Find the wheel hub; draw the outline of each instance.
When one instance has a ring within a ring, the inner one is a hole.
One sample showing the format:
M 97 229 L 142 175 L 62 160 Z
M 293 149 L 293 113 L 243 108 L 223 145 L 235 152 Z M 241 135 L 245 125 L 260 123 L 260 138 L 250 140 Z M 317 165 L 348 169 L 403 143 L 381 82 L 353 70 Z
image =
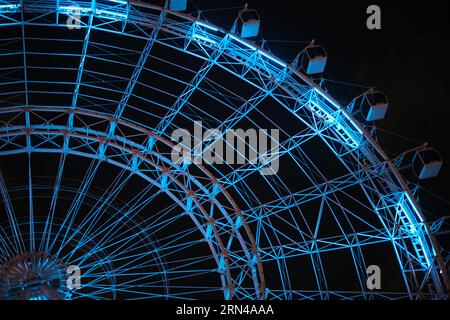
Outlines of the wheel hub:
M 0 299 L 9 300 L 61 300 L 70 298 L 70 293 L 66 285 L 67 279 L 67 275 L 65 265 L 47 253 L 35 252 L 26 252 L 17 255 L 11 258 L 0 267 Z

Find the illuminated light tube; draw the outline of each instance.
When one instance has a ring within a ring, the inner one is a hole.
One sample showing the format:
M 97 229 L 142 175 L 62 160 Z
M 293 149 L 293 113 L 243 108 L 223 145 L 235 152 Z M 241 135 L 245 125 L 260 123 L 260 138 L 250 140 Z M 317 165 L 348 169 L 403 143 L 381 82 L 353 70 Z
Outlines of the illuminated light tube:
M 409 194 L 410 193 L 405 192 L 406 197 L 408 200 L 410 205 L 413 209 L 416 214 L 416 215 L 420 220 L 423 224 L 424 221 L 423 218 L 422 218 L 414 204 L 414 203 Z
M 341 114 L 345 115 L 344 116 L 353 126 L 362 136 L 363 134 L 363 133 L 359 126 L 352 120 L 346 112 L 343 111 L 345 110 L 341 110 Z
M 410 212 L 404 207 L 403 203 L 400 203 L 400 207 L 406 216 L 411 226 L 411 230 L 412 230 L 414 235 L 416 236 L 419 241 L 420 245 L 424 250 L 423 251 L 423 255 L 425 258 L 427 264 L 427 268 L 431 266 L 431 263 L 428 256 L 427 248 L 424 244 L 421 238 L 417 229 L 413 223 L 412 222 L 411 218 L 408 213 Z M 418 256 L 420 256 L 419 253 Z M 434 248 L 433 251 L 434 253 Z
M 343 130 L 341 131 L 345 132 L 346 136 L 351 139 L 352 144 L 351 145 L 351 146 L 356 148 L 359 147 L 359 144 L 347 130 L 339 123 L 337 125 L 338 130 Z
M 126 5 L 127 3 L 127 1 L 123 0 L 108 0 L 112 2 L 121 4 Z
M 214 40 L 208 38 L 204 36 L 196 34 L 194 34 L 193 37 L 198 39 L 201 40 L 208 42 L 212 44 L 215 44 L 218 43 Z
M 103 17 L 110 18 L 118 17 L 121 18 L 127 18 L 127 15 L 115 12 L 102 10 L 96 10 L 96 14 L 103 15 L 107 15 Z
M 335 122 L 335 118 L 327 111 L 322 107 L 314 101 L 310 100 L 309 102 L 315 106 L 322 112 L 326 115 L 327 119 L 325 120 L 331 124 L 333 124 Z
M 197 21 L 196 24 L 205 28 L 209 29 L 213 31 L 218 31 L 218 29 L 214 27 L 204 23 Z
M 17 9 L 19 8 L 19 4 L 11 4 L 7 5 L 0 5 L 0 9 Z
M 422 224 L 424 221 L 421 215 L 414 204 L 414 203 L 408 192 L 406 192 L 404 193 L 408 201 L 410 206 L 413 208 L 414 212 Z M 432 246 L 433 255 L 436 256 L 436 253 L 434 247 Z
M 257 48 L 242 40 L 233 35 L 229 34 L 230 37 L 234 40 L 245 46 L 250 49 L 254 51 L 256 51 L 261 55 L 274 62 L 285 68 L 287 65 L 283 62 L 262 51 L 257 49 Z
M 248 43 L 238 38 L 231 34 L 229 34 L 229 38 L 230 37 L 234 40 L 245 46 L 250 49 L 255 51 L 256 49 L 257 51 L 256 47 L 255 47 Z
M 287 65 L 283 62 L 262 51 L 258 50 L 259 53 L 263 56 L 276 63 L 285 68 Z
M 417 235 L 418 233 L 418 232 L 414 224 L 413 223 L 411 218 L 409 214 L 408 214 L 409 212 L 405 207 L 403 203 L 400 203 L 400 208 L 404 213 L 407 218 L 409 223 L 410 223 L 413 233 Z
M 354 131 L 349 132 L 342 124 L 338 122 L 337 124 L 338 128 L 345 132 L 346 135 L 352 140 L 353 144 L 353 146 L 357 148 L 358 147 L 360 146 L 360 142 L 356 140 L 356 138 L 354 136 Z
M 345 133 L 346 137 L 348 137 L 351 141 L 352 142 L 351 146 L 356 148 L 360 145 L 359 144 L 347 130 L 340 123 L 336 123 L 336 119 L 327 111 L 322 107 L 314 101 L 310 100 L 309 102 L 317 108 L 321 114 L 320 116 L 324 118 L 328 123 L 332 125 L 336 125 L 339 134 L 339 130 Z
M 427 252 L 424 249 L 424 256 L 426 260 L 427 264 L 426 266 L 429 267 L 431 266 L 431 263 L 428 256 Z M 425 248 L 425 247 L 422 240 L 420 236 L 418 236 L 419 241 L 421 246 L 423 247 L 421 248 Z
M 344 112 L 343 111 L 340 105 L 339 105 L 334 101 L 331 99 L 320 90 L 318 88 L 314 88 L 315 91 L 323 98 L 334 106 L 337 110 L 341 110 L 341 112 L 350 122 L 355 129 L 362 135 L 363 135 L 363 133 L 359 126 Z
M 337 110 L 341 109 L 341 108 L 336 102 L 331 99 L 320 90 L 318 88 L 314 87 L 314 89 L 316 92 L 317 93 L 323 98 L 333 105 Z
M 60 10 L 68 11 L 73 12 L 73 11 L 80 12 L 88 12 L 92 9 L 88 8 L 84 8 L 76 6 L 59 6 Z

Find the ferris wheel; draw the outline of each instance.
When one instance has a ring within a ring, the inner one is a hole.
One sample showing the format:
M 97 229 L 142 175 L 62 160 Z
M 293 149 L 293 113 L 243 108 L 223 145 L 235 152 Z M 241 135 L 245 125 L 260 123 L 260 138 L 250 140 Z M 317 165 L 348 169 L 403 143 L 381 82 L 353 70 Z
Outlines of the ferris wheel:
M 260 18 L 254 9 L 243 8 L 229 31 L 186 13 L 186 0 L 172 0 L 162 6 L 136 1 L 114 0 L 73 1 L 69 0 L 0 0 L 0 299 L 414 299 L 443 299 L 448 293 L 448 275 L 438 242 L 400 169 L 406 160 L 419 180 L 436 176 L 443 161 L 433 149 L 423 148 L 395 159 L 389 158 L 374 138 L 370 125 L 384 117 L 388 108 L 387 96 L 373 88 L 360 94 L 348 105 L 340 105 L 318 81 L 327 64 L 326 49 L 313 42 L 306 46 L 292 63 L 287 63 L 250 40 L 259 33 Z M 383 279 L 381 288 L 368 287 L 367 271 L 376 266 Z M 192 133 L 192 149 L 174 139 L 174 132 Z M 234 129 L 235 139 L 216 143 Z M 219 146 L 228 152 L 218 156 Z M 250 133 L 257 133 L 257 144 Z M 205 160 L 207 154 L 217 162 Z

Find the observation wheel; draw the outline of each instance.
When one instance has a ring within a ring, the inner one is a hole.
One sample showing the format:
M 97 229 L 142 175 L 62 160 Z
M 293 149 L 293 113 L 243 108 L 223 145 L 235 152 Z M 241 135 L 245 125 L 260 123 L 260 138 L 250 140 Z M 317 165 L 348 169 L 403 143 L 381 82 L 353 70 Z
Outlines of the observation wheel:
M 245 7 L 231 32 L 177 10 L 184 10 L 183 1 L 170 1 L 168 8 L 136 1 L 0 0 L 0 299 L 433 299 L 447 296 L 448 277 L 439 248 L 417 202 L 394 162 L 389 159 L 354 112 L 337 101 L 306 74 L 323 71 L 327 57 L 324 49 L 311 44 L 294 64 L 288 64 L 246 39 L 258 32 L 259 16 Z M 367 269 L 373 265 L 381 267 L 383 283 L 381 290 L 367 288 Z M 371 95 L 368 119 L 375 120 L 384 114 L 383 94 Z M 310 63 L 307 68 L 300 68 L 307 58 Z

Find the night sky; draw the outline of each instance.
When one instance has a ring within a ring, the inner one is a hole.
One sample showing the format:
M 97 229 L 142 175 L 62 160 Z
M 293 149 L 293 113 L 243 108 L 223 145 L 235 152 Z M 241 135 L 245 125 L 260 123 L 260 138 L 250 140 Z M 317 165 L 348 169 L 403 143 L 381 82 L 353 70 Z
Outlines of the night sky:
M 450 191 L 447 182 L 450 177 L 450 151 L 448 147 L 448 131 L 450 119 L 450 82 L 449 78 L 450 64 L 450 37 L 448 1 L 287 1 L 237 0 L 217 1 L 195 0 L 191 2 L 191 12 L 196 7 L 205 11 L 204 16 L 211 22 L 226 28 L 230 27 L 239 9 L 230 9 L 222 11 L 207 11 L 210 9 L 238 7 L 246 3 L 259 12 L 262 22 L 261 31 L 264 38 L 270 40 L 283 40 L 295 42 L 268 42 L 268 47 L 277 55 L 289 63 L 307 43 L 296 42 L 315 40 L 326 48 L 328 55 L 328 62 L 324 78 L 380 89 L 386 94 L 390 102 L 390 108 L 385 119 L 376 123 L 378 127 L 421 143 L 426 143 L 439 150 L 444 159 L 444 166 L 439 177 L 421 183 L 421 185 L 446 199 L 450 199 Z M 392 157 L 417 145 L 389 134 L 380 134 L 380 142 L 384 148 Z M 382 12 L 382 29 L 373 31 L 366 28 L 366 8 L 373 3 L 379 5 Z M 421 204 L 438 216 L 449 215 L 450 206 L 439 200 L 438 202 Z M 347 86 L 337 86 L 333 92 L 336 99 L 342 101 Z M 365 90 L 354 86 L 355 95 Z

